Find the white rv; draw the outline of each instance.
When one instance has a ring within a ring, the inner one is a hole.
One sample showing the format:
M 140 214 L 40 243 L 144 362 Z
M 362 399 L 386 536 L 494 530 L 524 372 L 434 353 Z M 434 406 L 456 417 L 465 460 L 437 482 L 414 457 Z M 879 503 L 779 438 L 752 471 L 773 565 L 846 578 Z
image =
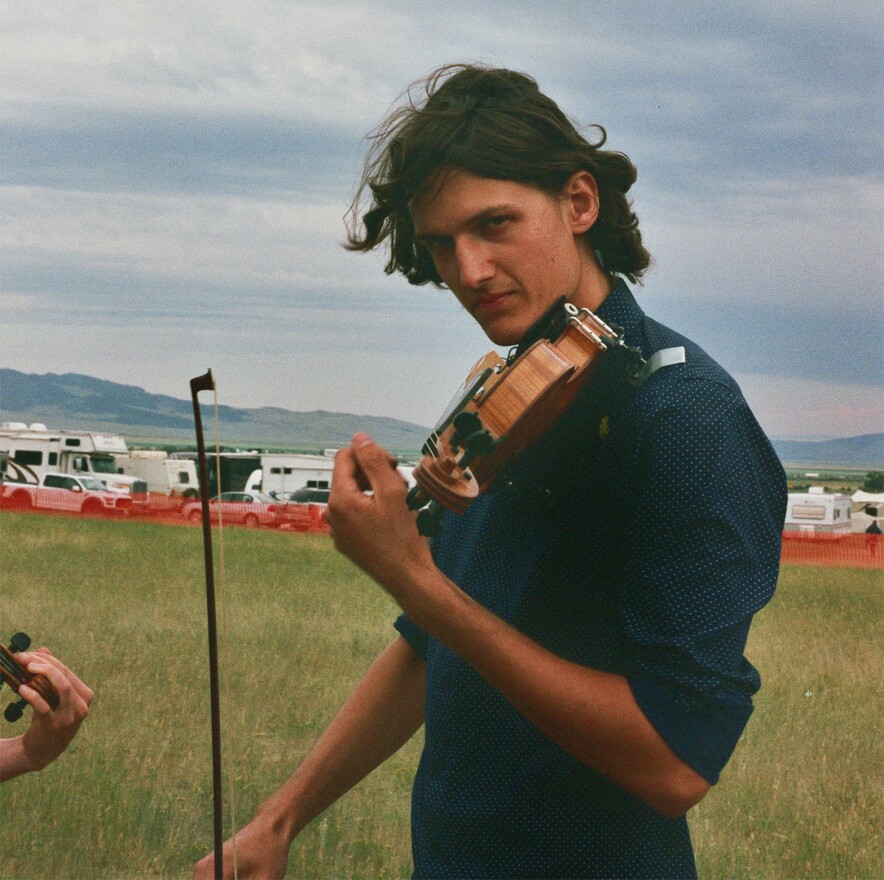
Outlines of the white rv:
M 330 490 L 336 449 L 325 449 L 323 455 L 271 453 L 261 455 L 260 461 L 261 467 L 253 472 L 246 483 L 246 490 L 260 491 L 283 499 L 286 494 L 305 489 Z M 398 470 L 410 487 L 414 484 L 412 474 L 414 465 L 399 465 Z
M 811 487 L 807 493 L 789 493 L 784 530 L 808 533 L 828 533 L 845 534 L 851 532 L 851 500 L 849 496 L 840 494 L 827 494 L 822 487 Z
M 127 453 L 125 439 L 118 435 L 96 432 L 66 431 L 49 430 L 44 424 L 36 423 L 29 425 L 17 422 L 5 422 L 0 427 L 0 452 L 7 455 L 4 481 L 37 485 L 43 474 L 52 472 L 73 474 L 98 480 L 107 490 L 131 494 L 135 505 L 147 502 L 147 485 L 143 480 L 118 473 L 114 454 Z
M 329 489 L 331 484 L 335 450 L 328 450 L 325 455 L 272 453 L 260 455 L 260 470 L 256 470 L 249 479 L 247 487 L 257 489 L 267 494 L 288 493 L 304 488 Z
M 127 454 L 115 453 L 114 457 L 118 472 L 146 482 L 148 491 L 188 499 L 199 497 L 199 486 L 195 463 L 191 460 L 169 458 L 166 453 L 160 450 L 132 450 Z

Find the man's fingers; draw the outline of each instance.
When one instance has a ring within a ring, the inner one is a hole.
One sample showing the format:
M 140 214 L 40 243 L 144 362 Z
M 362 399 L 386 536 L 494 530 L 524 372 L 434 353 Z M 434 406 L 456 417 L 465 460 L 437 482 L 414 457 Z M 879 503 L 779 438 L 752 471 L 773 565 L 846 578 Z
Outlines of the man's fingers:
M 18 693 L 32 708 L 37 713 L 43 715 L 49 715 L 52 711 L 50 707 L 36 690 L 25 684 L 19 685 Z
M 339 450 L 336 454 L 332 482 L 331 494 L 329 500 L 329 504 L 339 496 L 354 493 L 360 493 L 370 488 L 366 479 L 353 453 L 352 447 Z
M 31 673 L 39 673 L 44 675 L 61 697 L 71 689 L 88 707 L 94 696 L 93 690 L 48 650 L 48 649 L 42 648 L 35 652 L 22 652 L 19 656 L 23 666 Z
M 73 689 L 72 683 L 65 673 L 51 664 L 37 661 L 32 661 L 26 664 L 27 671 L 34 675 L 40 674 L 46 678 L 60 696 L 63 696 Z
M 368 434 L 358 433 L 353 437 L 351 446 L 338 451 L 335 457 L 335 466 L 332 482 L 332 496 L 329 501 L 341 499 L 352 494 L 378 490 L 389 478 L 391 471 L 397 474 L 397 485 L 403 480 L 396 470 L 399 462 L 396 458 L 377 444 Z
M 374 441 L 370 436 L 364 433 L 358 433 L 353 437 L 352 446 L 353 456 L 360 470 L 364 474 L 372 489 L 376 492 L 385 487 L 394 487 L 399 490 L 404 482 L 397 470 L 398 460 Z

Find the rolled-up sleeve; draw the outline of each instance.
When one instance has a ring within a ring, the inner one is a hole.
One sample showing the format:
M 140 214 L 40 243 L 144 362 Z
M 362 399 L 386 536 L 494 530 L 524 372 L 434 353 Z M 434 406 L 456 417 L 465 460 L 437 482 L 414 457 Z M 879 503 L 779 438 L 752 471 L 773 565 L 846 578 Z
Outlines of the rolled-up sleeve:
M 760 686 L 759 674 L 743 655 L 751 617 L 771 599 L 777 578 L 785 495 L 781 466 L 737 388 L 700 379 L 685 381 L 674 403 L 658 410 L 644 435 L 634 460 L 635 479 L 624 561 L 620 613 L 627 649 L 629 682 L 640 708 L 675 752 L 712 784 L 716 782 L 752 711 L 752 696 Z
M 418 656 L 425 660 L 427 659 L 428 645 L 428 637 L 426 633 L 412 622 L 405 614 L 401 614 L 394 622 L 394 627 L 399 634 L 405 639 Z

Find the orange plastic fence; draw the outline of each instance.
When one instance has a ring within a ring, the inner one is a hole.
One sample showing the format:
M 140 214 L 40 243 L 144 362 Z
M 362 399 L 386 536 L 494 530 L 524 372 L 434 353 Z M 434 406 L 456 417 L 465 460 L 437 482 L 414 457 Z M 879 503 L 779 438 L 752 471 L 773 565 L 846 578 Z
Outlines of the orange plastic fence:
M 113 504 L 102 505 L 100 495 L 108 496 L 112 493 L 91 493 L 87 499 L 65 489 L 47 489 L 25 492 L 10 492 L 10 484 L 6 484 L 0 498 L 0 506 L 4 510 L 28 511 L 37 514 L 79 516 L 116 520 L 160 522 L 164 524 L 201 524 L 201 506 L 199 501 L 157 494 L 115 496 Z M 219 502 L 210 502 L 210 512 L 213 522 L 223 521 L 225 526 L 264 527 L 290 531 L 324 533 L 328 532 L 324 505 L 312 503 L 304 504 L 289 503 L 269 504 L 259 502 L 249 503 L 223 501 L 219 506 Z
M 782 564 L 798 564 L 868 568 L 884 568 L 884 535 L 813 533 L 784 532 L 781 557 Z
M 47 488 L 41 496 L 32 495 L 32 503 L 23 503 L 23 497 L 16 498 L 9 492 L 10 484 L 5 484 L 0 495 L 0 507 L 4 510 L 29 510 L 35 513 L 100 517 L 111 519 L 148 521 L 180 525 L 201 523 L 200 501 L 157 494 L 125 496 L 123 505 L 101 508 L 65 490 Z M 800 564 L 884 569 L 884 535 L 783 532 L 781 561 L 785 564 Z M 328 533 L 324 504 L 274 504 L 223 502 L 219 518 L 217 502 L 209 505 L 213 520 L 223 519 L 225 526 L 244 526 L 273 528 L 291 532 Z

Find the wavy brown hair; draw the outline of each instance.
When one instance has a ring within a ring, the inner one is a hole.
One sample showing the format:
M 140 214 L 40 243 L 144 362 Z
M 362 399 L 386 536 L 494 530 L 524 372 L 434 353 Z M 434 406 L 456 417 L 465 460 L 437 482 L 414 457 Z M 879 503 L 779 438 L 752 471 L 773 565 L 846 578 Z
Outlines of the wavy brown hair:
M 407 91 L 404 104 L 392 112 L 372 133 L 360 185 L 349 213 L 347 249 L 366 252 L 387 241 L 390 249 L 386 273 L 402 272 L 411 284 L 442 283 L 428 252 L 415 242 L 410 207 L 435 170 L 445 167 L 459 167 L 479 176 L 525 183 L 557 197 L 572 174 L 583 169 L 592 174 L 598 185 L 600 201 L 599 217 L 586 235 L 604 270 L 637 282 L 652 260 L 643 246 L 637 218 L 626 195 L 637 176 L 636 168 L 624 153 L 601 149 L 608 137 L 602 126 L 593 126 L 600 134 L 596 143 L 590 143 L 552 100 L 540 91 L 535 80 L 523 73 L 477 65 L 458 64 L 441 67 Z M 413 96 L 418 89 L 426 95 L 418 102 Z

